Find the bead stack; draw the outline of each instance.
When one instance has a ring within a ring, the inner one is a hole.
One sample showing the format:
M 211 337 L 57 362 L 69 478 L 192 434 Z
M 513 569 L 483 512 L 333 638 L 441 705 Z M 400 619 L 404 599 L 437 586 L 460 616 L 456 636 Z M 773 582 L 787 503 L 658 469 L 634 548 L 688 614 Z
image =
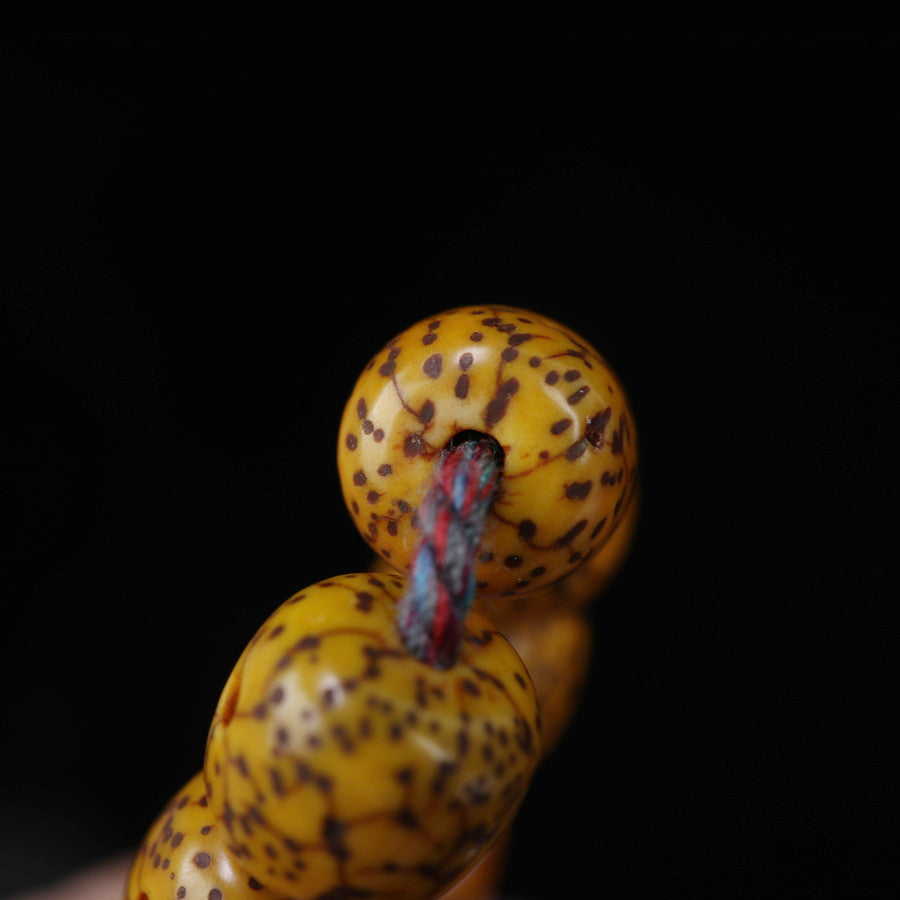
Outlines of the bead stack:
M 374 554 L 370 573 L 345 573 L 302 589 L 274 610 L 250 640 L 224 685 L 211 722 L 202 769 L 176 794 L 148 830 L 131 868 L 125 900 L 263 898 L 274 900 L 335 900 L 339 898 L 475 900 L 497 891 L 509 842 L 509 828 L 539 764 L 557 744 L 575 710 L 589 664 L 592 640 L 587 608 L 616 575 L 633 541 L 640 502 L 636 431 L 629 401 L 615 374 L 594 346 L 545 315 L 509 306 L 469 306 L 424 318 L 387 343 L 361 372 L 340 420 L 337 455 L 343 499 L 354 523 Z

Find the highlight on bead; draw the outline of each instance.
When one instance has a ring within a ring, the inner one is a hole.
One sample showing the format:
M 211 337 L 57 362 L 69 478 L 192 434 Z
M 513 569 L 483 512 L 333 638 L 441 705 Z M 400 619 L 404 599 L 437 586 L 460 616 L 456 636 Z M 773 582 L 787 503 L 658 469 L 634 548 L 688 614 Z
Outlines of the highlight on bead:
M 516 597 L 543 588 L 568 575 L 601 550 L 627 512 L 639 483 L 637 433 L 629 399 L 615 372 L 594 345 L 547 315 L 512 306 L 472 306 L 455 308 L 421 320 L 391 340 L 365 365 L 350 394 L 340 423 L 337 452 L 342 494 L 354 524 L 373 550 L 401 574 L 411 574 L 420 537 L 414 523 L 446 448 L 464 431 L 492 437 L 502 450 L 503 470 L 492 502 L 488 508 L 474 570 L 477 596 Z

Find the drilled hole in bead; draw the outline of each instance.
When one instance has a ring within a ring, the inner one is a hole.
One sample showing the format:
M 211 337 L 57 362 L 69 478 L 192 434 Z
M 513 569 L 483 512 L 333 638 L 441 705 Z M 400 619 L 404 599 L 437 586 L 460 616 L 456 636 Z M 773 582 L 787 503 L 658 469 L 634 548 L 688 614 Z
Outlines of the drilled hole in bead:
M 443 452 L 450 452 L 466 442 L 471 442 L 486 441 L 491 448 L 494 463 L 501 474 L 502 472 L 505 460 L 505 455 L 501 446 L 497 440 L 488 434 L 471 429 L 465 429 L 452 436 L 443 448 Z

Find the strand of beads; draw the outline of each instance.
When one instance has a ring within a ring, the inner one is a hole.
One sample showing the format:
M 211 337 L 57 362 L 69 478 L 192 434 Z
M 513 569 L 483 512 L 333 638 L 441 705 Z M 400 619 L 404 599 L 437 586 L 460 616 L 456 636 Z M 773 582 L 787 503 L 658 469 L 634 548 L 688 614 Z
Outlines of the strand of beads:
M 371 572 L 343 574 L 303 589 L 278 607 L 251 638 L 225 683 L 210 726 L 203 766 L 152 824 L 131 868 L 126 900 L 264 898 L 275 900 L 335 900 L 348 897 L 463 900 L 497 888 L 509 839 L 509 828 L 538 766 L 566 727 L 591 651 L 583 610 L 615 574 L 630 545 L 637 513 L 638 486 L 636 433 L 628 401 L 618 379 L 594 347 L 551 318 L 512 307 L 463 307 L 417 322 L 378 353 L 360 375 L 342 417 L 337 451 L 342 490 L 351 517 L 377 556 Z

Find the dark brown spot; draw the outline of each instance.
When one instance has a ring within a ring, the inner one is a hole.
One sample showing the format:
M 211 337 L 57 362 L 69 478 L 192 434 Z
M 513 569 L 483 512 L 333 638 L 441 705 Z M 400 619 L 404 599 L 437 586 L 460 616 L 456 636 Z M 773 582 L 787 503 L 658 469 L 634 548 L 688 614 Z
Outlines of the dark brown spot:
M 590 537 L 591 539 L 595 538 L 600 531 L 603 527 L 608 518 L 604 517 L 605 518 L 601 519 L 592 531 Z
M 490 317 L 482 320 L 482 324 L 488 327 L 492 327 L 500 324 L 501 320 L 496 317 Z
M 323 825 L 323 836 L 325 840 L 328 852 L 339 859 L 344 859 L 348 857 L 349 852 L 344 842 L 344 838 L 346 831 L 346 825 L 333 817 L 330 816 L 325 818 Z
M 541 361 L 539 357 L 534 356 L 529 359 L 529 365 L 534 368 L 539 366 Z
M 581 456 L 585 451 L 588 445 L 586 440 L 581 439 L 567 449 L 565 456 L 568 461 L 573 461 Z
M 532 339 L 532 335 L 528 333 L 520 333 L 509 336 L 508 343 L 512 346 L 518 346 Z
M 357 591 L 356 593 L 357 601 L 356 606 L 360 611 L 367 612 L 370 610 L 374 602 L 374 597 L 370 592 L 364 591 Z
M 501 358 L 506 362 L 510 362 L 515 360 L 519 356 L 519 351 L 514 347 L 508 347 L 503 350 L 501 354 Z
M 557 421 L 551 425 L 550 430 L 552 434 L 559 435 L 569 428 L 572 424 L 572 418 L 566 418 Z
M 391 474 L 393 470 L 391 464 L 382 464 L 378 469 L 378 474 L 383 477 L 385 477 Z
M 254 876 L 250 876 L 248 880 L 248 886 L 251 890 L 258 891 L 264 889 L 264 885 L 258 881 Z
M 384 363 L 380 366 L 379 370 L 379 374 L 386 377 L 392 375 L 396 368 L 396 364 L 394 360 L 390 359 Z
M 590 388 L 584 384 L 566 399 L 569 405 L 575 405 L 589 392 Z
M 611 416 L 612 410 L 611 406 L 602 413 L 586 421 L 584 435 L 594 448 L 599 450 L 604 446 L 606 438 L 605 432 Z
M 579 378 L 581 373 L 578 370 L 573 369 L 565 371 L 564 376 L 565 381 L 569 382 L 573 382 Z
M 362 470 L 359 470 L 353 474 L 353 483 L 357 486 L 361 486 L 365 485 L 367 480 L 366 476 Z
M 437 339 L 437 334 L 430 332 L 423 336 L 422 341 L 423 345 L 429 345 Z
M 570 544 L 584 529 L 588 525 L 587 520 L 580 520 L 554 543 L 557 548 L 565 547 Z
M 360 419 L 366 418 L 367 412 L 367 407 L 366 402 L 364 398 L 360 398 L 357 404 L 357 414 Z
M 565 494 L 568 499 L 579 500 L 585 499 L 589 494 L 592 484 L 591 479 L 583 482 L 576 482 L 566 486 Z
M 516 378 L 512 378 L 501 384 L 494 397 L 490 400 L 485 409 L 483 416 L 484 422 L 487 428 L 491 428 L 501 420 L 505 414 L 507 409 L 510 397 L 518 391 L 519 387 L 519 383 Z
M 377 442 L 380 442 L 384 437 L 384 431 L 381 429 L 376 429 L 372 435 L 373 439 Z
M 412 458 L 423 453 L 426 447 L 426 443 L 422 435 L 414 432 L 406 437 L 403 448 L 405 456 Z
M 426 400 L 419 414 L 418 419 L 421 424 L 426 425 L 432 421 L 435 410 L 435 404 L 430 400 Z
M 347 448 L 352 451 L 356 449 L 358 442 L 357 438 L 353 433 L 348 433 L 346 436 L 345 443 Z
M 405 827 L 413 829 L 418 828 L 420 823 L 414 811 L 407 807 L 403 807 L 398 810 L 396 816 L 398 823 Z
M 518 532 L 519 537 L 527 541 L 531 540 L 535 536 L 537 529 L 536 523 L 529 519 L 524 519 L 519 523 Z
M 475 331 L 470 336 L 470 340 L 477 342 L 482 341 L 484 336 L 482 332 Z
M 464 373 L 457 378 L 455 389 L 455 396 L 460 399 L 465 399 L 468 393 L 470 381 L 468 374 Z
M 434 379 L 438 377 L 442 370 L 442 355 L 438 353 L 429 357 L 423 364 L 423 372 L 430 378 Z
M 363 432 L 368 435 L 372 433 L 374 429 L 373 423 L 368 419 L 364 419 L 361 426 Z
M 458 364 L 461 369 L 466 370 L 473 364 L 474 360 L 473 354 L 467 351 L 462 354 L 459 358 Z
M 504 561 L 504 565 L 508 568 L 517 568 L 522 565 L 523 559 L 520 555 L 515 554 L 505 557 Z
M 460 685 L 465 692 L 473 696 L 480 696 L 481 692 L 478 686 L 471 679 L 463 678 L 460 681 Z
M 200 852 L 193 857 L 193 861 L 196 866 L 201 869 L 205 869 L 210 865 L 211 859 L 209 853 L 204 852 Z
M 554 385 L 559 378 L 559 374 L 554 370 L 550 370 L 545 377 L 545 383 L 549 385 Z

